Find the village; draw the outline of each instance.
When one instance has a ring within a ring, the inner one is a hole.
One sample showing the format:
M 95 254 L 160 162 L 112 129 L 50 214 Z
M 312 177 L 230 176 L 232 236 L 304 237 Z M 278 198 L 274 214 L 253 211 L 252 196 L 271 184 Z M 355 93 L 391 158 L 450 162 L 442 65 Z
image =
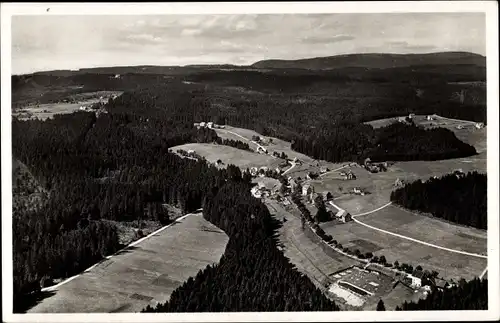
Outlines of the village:
M 411 260 L 399 263 L 393 256 L 389 261 L 379 250 L 386 242 L 371 240 L 374 228 L 362 233 L 363 238 L 357 238 L 350 233 L 351 228 L 359 228 L 364 223 L 356 217 L 385 208 L 388 204 L 381 207 L 371 206 L 372 211 L 360 212 L 359 205 L 373 205 L 368 201 L 381 199 L 381 192 L 385 197 L 393 190 L 404 186 L 408 180 L 407 173 L 399 170 L 392 161 L 374 162 L 368 157 L 361 163 L 354 162 L 339 164 L 328 163 L 294 152 L 287 143 L 275 138 L 267 137 L 250 130 L 218 124 L 212 121 L 193 123 L 196 128 L 214 129 L 219 137 L 251 143 L 253 151 L 247 152 L 235 148 L 213 144 L 191 144 L 179 146 L 176 152 L 182 157 L 197 160 L 201 158 L 218 167 L 225 167 L 230 164 L 236 164 L 243 173 L 248 172 L 252 180 L 251 195 L 260 199 L 272 210 L 281 214 L 283 223 L 302 223 L 302 230 L 305 235 L 331 257 L 351 259 L 351 265 L 336 264 L 331 273 L 323 276 L 318 286 L 333 299 L 354 307 L 370 308 L 372 301 L 382 297 L 398 299 L 403 298 L 417 300 L 425 297 L 433 289 L 444 289 L 456 285 L 456 280 L 448 272 L 441 275 L 431 263 L 424 261 L 421 266 Z M 411 114 L 406 117 L 393 119 L 402 122 L 414 122 L 430 127 L 440 116 L 416 116 Z M 383 193 L 373 184 L 373 180 L 380 176 L 387 182 Z M 460 122 L 470 131 L 481 129 L 481 124 Z M 461 167 L 448 170 L 458 178 L 466 175 Z M 436 172 L 420 178 L 424 181 L 437 178 Z M 226 148 L 231 153 L 222 153 Z M 321 262 L 313 266 L 324 266 Z M 301 249 L 300 245 L 295 244 L 296 248 Z M 248 164 L 241 159 L 248 159 Z

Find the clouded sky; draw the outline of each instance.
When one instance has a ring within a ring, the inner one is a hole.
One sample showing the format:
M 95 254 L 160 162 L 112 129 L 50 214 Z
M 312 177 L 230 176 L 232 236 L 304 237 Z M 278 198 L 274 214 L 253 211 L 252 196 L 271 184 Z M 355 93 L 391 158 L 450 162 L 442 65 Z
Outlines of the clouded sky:
M 263 58 L 293 59 L 353 53 L 424 53 L 440 51 L 468 51 L 486 55 L 485 16 L 481 13 L 455 13 L 344 14 L 228 15 L 99 16 L 12 16 L 12 74 L 30 73 L 35 71 L 121 65 L 176 65 L 217 63 L 250 64 Z

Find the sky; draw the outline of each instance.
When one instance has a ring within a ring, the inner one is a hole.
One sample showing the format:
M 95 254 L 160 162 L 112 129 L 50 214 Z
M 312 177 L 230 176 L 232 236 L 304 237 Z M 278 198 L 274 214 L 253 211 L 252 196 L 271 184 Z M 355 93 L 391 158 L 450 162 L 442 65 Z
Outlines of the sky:
M 295 59 L 356 53 L 424 53 L 444 51 L 466 51 L 486 55 L 485 15 L 481 13 L 426 13 L 356 14 L 343 13 L 339 14 L 287 14 L 201 15 L 87 16 L 12 16 L 12 74 L 22 74 L 48 70 L 85 68 L 103 66 L 217 64 L 250 64 L 263 59 Z

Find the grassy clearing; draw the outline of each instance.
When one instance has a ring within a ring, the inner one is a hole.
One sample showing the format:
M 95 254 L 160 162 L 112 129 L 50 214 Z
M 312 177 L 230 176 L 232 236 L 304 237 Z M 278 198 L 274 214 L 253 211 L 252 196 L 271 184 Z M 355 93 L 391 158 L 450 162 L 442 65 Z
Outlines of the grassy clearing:
M 368 228 L 354 222 L 350 222 L 345 224 L 332 225 L 328 223 L 321 225 L 326 233 L 331 235 L 344 246 L 352 250 L 358 249 L 362 252 L 371 252 L 376 256 L 384 255 L 389 263 L 393 263 L 397 260 L 400 264 L 407 263 L 415 267 L 420 264 L 425 269 L 438 271 L 441 277 L 448 279 L 458 279 L 462 277 L 468 279 L 479 276 L 486 265 L 486 259 L 479 258 L 453 253 L 416 243 L 380 232 Z M 449 244 L 454 244 L 453 239 Z M 472 239 L 470 243 L 475 243 Z M 372 215 L 376 216 L 377 212 Z
M 307 275 L 315 285 L 324 287 L 324 282 L 330 279 L 330 275 L 338 271 L 359 263 L 352 259 L 341 254 L 334 258 L 326 254 L 319 245 L 310 240 L 304 233 L 301 228 L 301 222 L 297 210 L 292 208 L 285 209 L 282 205 L 272 200 L 266 199 L 266 204 L 273 215 L 281 221 L 285 218 L 286 219 L 279 231 L 279 238 L 280 242 L 284 248 L 284 254 L 297 268 L 301 272 Z
M 392 205 L 377 212 L 365 216 L 361 216 L 359 220 L 367 224 L 392 232 L 448 248 L 479 254 L 485 254 L 487 250 L 487 235 L 486 231 L 456 225 L 422 215 L 415 214 Z
M 29 311 L 29 313 L 91 313 L 138 312 L 149 304 L 153 305 L 157 302 L 163 302 L 169 299 L 170 293 L 190 277 L 209 264 L 218 262 L 228 241 L 227 235 L 198 214 L 189 216 L 158 234 L 143 241 L 129 250 L 124 251 L 101 263 L 88 272 L 57 288 L 55 294 L 44 299 Z
M 215 129 L 219 137 L 226 139 L 238 140 L 245 141 L 240 137 L 231 133 L 231 132 L 235 133 L 251 141 L 252 136 L 258 136 L 268 142 L 270 138 L 272 142 L 265 145 L 271 155 L 275 151 L 281 154 L 283 152 L 291 159 L 298 158 L 302 163 L 302 165 L 297 165 L 286 175 L 296 178 L 300 177 L 305 178 L 307 174 L 312 171 L 313 172 L 319 173 L 321 167 L 326 167 L 330 169 L 335 169 L 343 166 L 343 164 L 327 162 L 322 160 L 316 160 L 308 156 L 295 151 L 291 149 L 291 143 L 277 138 L 264 136 L 252 130 L 241 128 L 226 126 L 225 129 Z M 253 143 L 249 143 L 251 149 L 257 149 L 257 145 Z M 281 158 L 277 160 L 284 162 Z
M 229 146 L 200 143 L 191 143 L 173 147 L 170 149 L 174 152 L 179 149 L 187 150 L 194 150 L 198 155 L 202 156 L 212 163 L 216 163 L 216 161 L 220 159 L 225 165 L 233 164 L 239 167 L 243 170 L 247 168 L 265 166 L 273 169 L 279 166 L 282 162 L 280 159 L 276 159 L 268 155 L 260 154 L 234 148 Z

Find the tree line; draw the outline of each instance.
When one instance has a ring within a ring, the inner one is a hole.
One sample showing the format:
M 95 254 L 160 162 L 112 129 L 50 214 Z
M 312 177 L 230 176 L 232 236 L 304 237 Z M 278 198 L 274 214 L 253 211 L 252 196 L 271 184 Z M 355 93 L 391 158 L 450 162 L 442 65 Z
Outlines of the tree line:
M 219 139 L 212 129 L 194 129 L 188 115 L 193 114 L 194 107 L 189 104 L 192 99 L 189 91 L 176 91 L 175 87 L 166 89 L 168 98 L 160 104 L 154 97 L 159 92 L 145 89 L 138 89 L 106 104 L 107 112 L 99 115 L 83 112 L 56 116 L 45 121 L 36 120 L 22 121 L 13 118 L 12 128 L 13 155 L 25 164 L 37 180 L 50 194 L 48 201 L 36 211 L 21 208 L 13 209 L 14 289 L 15 310 L 20 311 L 28 305 L 26 294 L 37 293 L 54 279 L 67 277 L 79 272 L 122 247 L 113 221 L 153 220 L 163 224 L 170 222 L 165 204 L 177 205 L 184 213 L 196 210 L 214 198 L 227 181 L 250 182 L 250 174 L 231 164 L 222 170 L 201 160 L 183 159 L 169 152 L 170 147 L 190 142 L 213 142 Z M 310 282 L 295 271 L 282 254 L 272 250 L 276 245 L 272 237 L 263 238 L 275 228 L 271 223 L 269 214 L 261 214 L 257 225 L 266 225 L 258 235 L 265 243 L 261 245 L 265 263 L 257 262 L 255 250 L 247 251 L 249 236 L 242 241 L 238 238 L 244 231 L 230 234 L 233 238 L 231 243 L 238 252 L 247 253 L 246 262 L 255 264 L 255 271 L 264 275 L 268 268 L 273 273 L 260 288 L 272 287 L 272 292 L 288 296 L 288 306 L 314 310 L 335 308 Z M 244 201 L 249 199 L 255 211 L 263 212 L 264 206 L 251 200 L 248 185 L 239 183 L 238 189 Z M 207 218 L 226 229 L 247 225 L 233 216 L 227 217 L 223 225 L 214 220 L 215 214 Z M 292 291 L 282 291 L 282 286 L 297 284 L 293 291 L 304 290 L 296 296 Z M 253 304 L 258 308 L 264 307 L 264 298 L 257 298 Z M 234 286 L 228 298 L 236 299 Z M 253 286 L 256 277 L 247 282 Z M 231 263 L 238 261 L 239 257 L 233 257 Z M 224 197 L 222 193 L 219 198 L 221 204 Z M 271 265 L 276 259 L 280 265 Z M 283 278 L 284 284 L 275 283 Z
M 476 278 L 470 281 L 461 280 L 456 287 L 455 286 L 441 290 L 436 289 L 429 293 L 425 299 L 421 299 L 417 302 L 404 302 L 401 306 L 397 306 L 395 310 L 412 311 L 421 310 L 425 311 L 436 310 L 488 310 L 488 280 Z
M 439 178 L 432 178 L 424 182 L 420 180 L 407 184 L 403 187 L 397 189 L 391 193 L 391 201 L 408 209 L 429 213 L 436 217 L 459 224 L 487 230 L 487 175 L 474 171 L 466 174 L 456 173 L 448 174 Z
M 276 231 L 279 224 L 271 215 L 264 204 L 250 195 L 250 184 L 237 177 L 228 182 L 213 196 L 207 197 L 203 212 L 204 218 L 221 228 L 230 238 L 225 251 L 219 263 L 199 271 L 196 277 L 189 279 L 172 293 L 169 301 L 154 307 L 148 306 L 142 312 L 188 312 L 269 311 L 335 311 L 340 309 L 322 294 L 307 277 L 300 273 L 295 268 L 277 247 Z

